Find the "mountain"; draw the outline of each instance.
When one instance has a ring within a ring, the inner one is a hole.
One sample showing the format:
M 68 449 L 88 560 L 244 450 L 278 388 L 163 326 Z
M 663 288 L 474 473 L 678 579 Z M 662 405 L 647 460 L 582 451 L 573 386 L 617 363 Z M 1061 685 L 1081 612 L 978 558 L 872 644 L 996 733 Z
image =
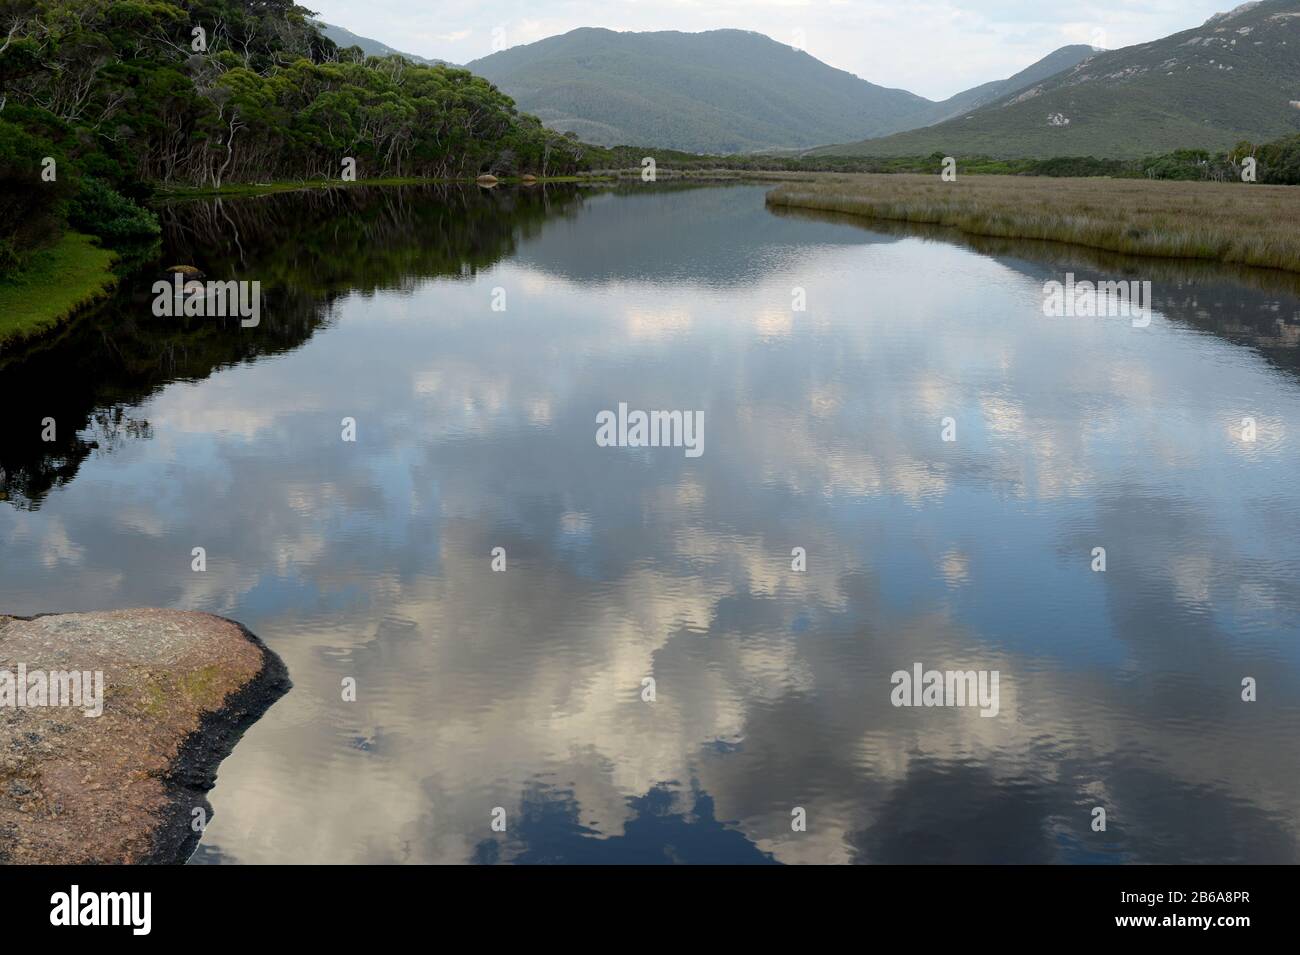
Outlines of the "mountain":
M 1300 133 L 1300 0 L 1261 0 L 1211 17 L 1200 27 L 1151 42 L 1095 54 L 1064 71 L 942 123 L 889 136 L 812 150 L 812 154 L 889 156 L 930 154 L 1041 157 L 1083 155 L 1111 158 L 1133 158 L 1185 148 L 1225 149 L 1242 140 L 1266 141 Z
M 758 33 L 727 29 L 700 33 L 664 32 L 618 32 L 595 28 L 584 28 L 499 52 L 468 63 L 466 68 L 494 83 L 515 100 L 520 110 L 535 115 L 553 129 L 576 132 L 585 141 L 606 145 L 653 145 L 698 152 L 739 152 L 804 147 L 866 136 L 880 136 L 919 125 L 935 104 L 910 92 L 877 86 Z
M 584 141 L 605 145 L 637 144 L 713 153 L 806 148 L 847 136 L 883 135 L 941 122 L 1022 89 L 1073 66 L 1096 52 L 1086 44 L 1062 47 L 1010 78 L 986 83 L 937 103 L 905 91 L 877 86 L 762 35 L 745 31 L 621 33 L 604 29 L 586 28 L 476 59 L 466 67 L 494 83 L 515 100 L 521 110 L 538 116 L 547 125 L 560 131 L 575 130 Z
M 931 125 L 969 112 L 979 107 L 1020 91 L 1074 66 L 1101 50 L 1088 45 L 1076 44 L 1061 47 L 1023 70 L 1006 79 L 988 82 L 954 95 L 946 100 L 938 102 L 926 125 Z
M 356 46 L 368 55 L 378 56 L 399 55 L 418 64 L 435 65 L 446 61 L 425 58 L 393 49 L 379 41 L 357 35 L 342 27 L 314 20 L 321 33 L 341 48 Z

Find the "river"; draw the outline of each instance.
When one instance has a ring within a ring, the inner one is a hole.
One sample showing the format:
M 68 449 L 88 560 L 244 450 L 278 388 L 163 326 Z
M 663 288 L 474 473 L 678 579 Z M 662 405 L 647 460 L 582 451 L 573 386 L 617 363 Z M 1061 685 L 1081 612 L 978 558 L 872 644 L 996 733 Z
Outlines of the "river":
M 0 394 L 9 410 L 0 451 L 0 608 L 11 614 L 153 606 L 211 611 L 241 621 L 285 659 L 295 687 L 253 726 L 221 767 L 197 863 L 540 862 L 1300 862 L 1300 292 L 1294 278 L 1187 264 L 1115 260 L 1076 249 L 995 242 L 766 209 L 761 185 L 338 190 L 165 207 L 166 262 L 194 263 L 211 278 L 261 281 L 261 322 L 153 316 L 150 287 L 159 269 L 131 280 L 113 301 L 42 346 L 0 356 Z M 1066 275 L 1151 280 L 1151 318 L 1044 316 L 1044 283 Z M 699 449 L 598 444 L 597 416 L 620 408 L 698 414 Z M 997 706 L 895 706 L 895 675 L 915 668 L 997 674 Z M 55 441 L 40 440 L 46 416 L 59 423 Z

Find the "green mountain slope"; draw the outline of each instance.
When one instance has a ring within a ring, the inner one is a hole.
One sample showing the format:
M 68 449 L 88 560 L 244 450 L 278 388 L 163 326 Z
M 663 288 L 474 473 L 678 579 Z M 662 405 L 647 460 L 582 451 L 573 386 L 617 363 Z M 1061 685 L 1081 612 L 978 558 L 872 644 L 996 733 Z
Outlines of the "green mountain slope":
M 1300 0 L 1263 0 L 1210 18 L 1200 27 L 1148 43 L 1097 54 L 1018 93 L 939 124 L 886 137 L 814 150 L 814 154 L 889 156 L 931 154 L 1044 157 L 1073 155 L 1130 158 L 1182 148 L 1224 149 L 1241 140 L 1266 141 L 1300 132 Z
M 442 60 L 430 59 L 396 50 L 379 41 L 358 35 L 342 27 L 320 21 L 314 21 L 321 33 L 331 40 L 340 48 L 356 46 L 368 55 L 378 56 L 399 55 L 419 64 L 432 65 L 447 62 Z
M 604 145 L 648 144 L 699 152 L 733 152 L 812 146 L 838 139 L 887 134 L 923 123 L 935 104 L 910 92 L 879 87 L 760 34 L 744 31 L 619 33 L 603 29 L 584 28 L 474 60 L 466 68 L 492 82 L 517 101 L 519 108 L 558 130 L 577 132 L 582 139 Z
M 477 59 L 468 68 L 491 81 L 553 129 L 577 132 L 584 141 L 606 145 L 640 144 L 702 152 L 724 152 L 807 148 L 838 138 L 888 133 L 936 123 L 971 110 L 1070 67 L 1094 52 L 1086 45 L 1063 47 L 1010 78 L 989 82 L 937 103 L 904 91 L 878 87 L 759 34 L 731 29 L 702 33 L 620 33 L 592 27 Z M 321 31 L 341 47 L 357 46 L 370 55 L 399 54 L 417 62 L 434 63 L 335 25 L 321 23 Z
M 1006 79 L 988 82 L 954 95 L 948 99 L 937 103 L 927 125 L 965 114 L 979 107 L 996 101 L 1042 81 L 1064 70 L 1071 68 L 1099 51 L 1085 44 L 1076 44 L 1059 48 L 1023 70 Z

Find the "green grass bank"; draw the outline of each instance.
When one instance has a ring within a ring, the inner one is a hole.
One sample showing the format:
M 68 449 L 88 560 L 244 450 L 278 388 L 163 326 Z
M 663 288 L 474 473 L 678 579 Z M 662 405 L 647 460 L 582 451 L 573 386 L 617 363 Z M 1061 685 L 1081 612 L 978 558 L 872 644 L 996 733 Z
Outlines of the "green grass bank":
M 45 332 L 66 320 L 86 306 L 106 296 L 119 280 L 111 268 L 117 257 L 114 253 L 101 247 L 90 237 L 70 230 L 54 245 L 33 256 L 29 267 L 20 273 L 0 280 L 0 345 L 7 344 Z

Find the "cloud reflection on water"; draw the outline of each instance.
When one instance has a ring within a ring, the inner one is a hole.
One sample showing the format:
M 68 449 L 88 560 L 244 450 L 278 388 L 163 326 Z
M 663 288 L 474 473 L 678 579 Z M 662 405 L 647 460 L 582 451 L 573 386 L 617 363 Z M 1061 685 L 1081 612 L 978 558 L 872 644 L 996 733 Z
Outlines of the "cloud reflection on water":
M 153 435 L 90 460 L 37 511 L 1 510 L 0 595 L 13 612 L 152 604 L 210 610 L 241 619 L 285 657 L 295 684 L 222 765 L 202 858 L 246 862 L 511 861 L 1297 861 L 1296 725 L 1300 547 L 1296 446 L 1285 426 L 1300 410 L 1297 379 L 1249 348 L 1207 335 L 1164 312 L 1140 332 L 1121 320 L 1045 320 L 1037 309 L 1035 268 L 945 243 L 766 213 L 756 189 L 600 197 L 540 224 L 508 256 L 467 279 L 436 279 L 334 300 L 332 324 L 289 353 L 161 388 L 139 407 Z M 710 439 L 703 458 L 594 445 L 595 413 L 623 401 L 637 407 L 704 409 Z M 1002 672 L 1001 714 L 892 708 L 888 674 L 911 663 Z M 1244 454 L 1222 424 L 1252 410 L 1271 438 Z M 1261 703 L 1238 703 L 1240 675 L 1261 677 Z M 189 572 L 189 547 L 207 547 L 208 573 Z M 1091 806 L 1107 806 L 1109 832 L 1089 831 Z M 489 832 L 491 807 L 506 807 L 510 833 Z M 338 441 L 342 416 L 358 419 L 357 445 Z M 791 286 L 808 289 L 809 312 L 789 312 Z M 1089 550 L 1107 546 L 1108 573 L 1090 573 Z M 359 701 L 339 703 L 341 677 L 357 677 Z M 791 807 L 808 808 L 809 832 L 790 832 Z M 957 419 L 958 443 L 939 441 L 941 416 Z M 807 548 L 809 572 L 790 572 L 791 547 Z M 507 574 L 489 572 L 493 546 L 510 555 Z M 658 702 L 640 702 L 641 678 L 654 675 Z M 487 308 L 496 286 L 510 295 L 505 314 Z

